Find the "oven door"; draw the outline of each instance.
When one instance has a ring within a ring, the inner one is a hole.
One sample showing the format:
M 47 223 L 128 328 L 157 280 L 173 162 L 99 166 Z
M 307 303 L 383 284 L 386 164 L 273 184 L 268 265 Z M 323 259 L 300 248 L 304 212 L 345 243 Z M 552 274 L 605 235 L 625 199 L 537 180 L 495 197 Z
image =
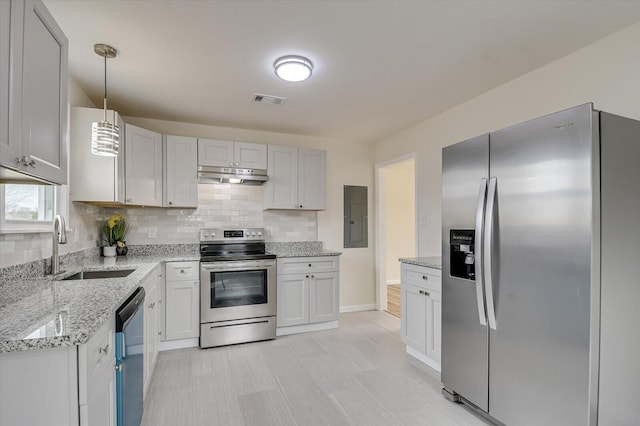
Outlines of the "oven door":
M 201 276 L 201 307 L 200 311 L 201 323 L 260 317 L 276 315 L 276 263 L 274 259 L 268 260 L 201 262 L 200 272 Z

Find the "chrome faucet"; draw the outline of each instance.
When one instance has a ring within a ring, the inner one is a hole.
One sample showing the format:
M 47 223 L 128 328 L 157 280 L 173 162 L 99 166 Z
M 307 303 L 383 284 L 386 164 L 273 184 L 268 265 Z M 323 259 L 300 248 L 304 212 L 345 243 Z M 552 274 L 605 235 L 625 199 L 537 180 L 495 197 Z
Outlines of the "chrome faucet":
M 66 235 L 66 228 L 64 218 L 60 215 L 56 215 L 53 222 L 53 241 L 51 263 L 51 274 L 53 275 L 58 274 L 65 271 L 60 271 L 60 260 L 58 254 L 58 244 L 66 244 L 67 240 Z

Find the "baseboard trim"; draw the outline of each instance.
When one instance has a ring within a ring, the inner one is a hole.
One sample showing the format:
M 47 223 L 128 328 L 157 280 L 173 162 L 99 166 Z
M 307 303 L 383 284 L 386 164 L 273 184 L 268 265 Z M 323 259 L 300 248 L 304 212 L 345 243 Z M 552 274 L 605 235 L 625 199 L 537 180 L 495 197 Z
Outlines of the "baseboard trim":
M 340 309 L 340 313 L 345 313 L 354 312 L 365 311 L 376 310 L 376 304 L 366 304 L 362 305 L 357 305 L 341 306 Z
M 199 346 L 199 338 L 189 338 L 185 339 L 166 341 L 160 341 L 159 351 L 166 351 L 170 350 L 197 347 Z
M 327 322 L 308 324 L 276 328 L 276 336 L 282 336 L 301 333 L 317 331 L 339 328 L 339 321 L 329 321 Z
M 401 284 L 401 280 L 397 279 L 393 279 L 395 280 L 387 280 L 386 285 L 397 285 Z
M 415 358 L 428 366 L 439 372 L 441 371 L 441 364 L 422 353 L 409 346 L 406 346 L 406 353 L 411 356 Z

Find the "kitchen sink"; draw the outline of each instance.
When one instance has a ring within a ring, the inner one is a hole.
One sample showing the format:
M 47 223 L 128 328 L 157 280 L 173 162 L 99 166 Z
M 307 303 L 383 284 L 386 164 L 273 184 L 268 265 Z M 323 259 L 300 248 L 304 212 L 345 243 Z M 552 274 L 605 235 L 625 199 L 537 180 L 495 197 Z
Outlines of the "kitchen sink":
M 136 270 L 133 269 L 125 269 L 121 270 L 113 270 L 91 271 L 82 271 L 69 276 L 62 280 L 76 280 L 91 279 L 114 278 L 118 278 L 125 277 L 129 275 Z

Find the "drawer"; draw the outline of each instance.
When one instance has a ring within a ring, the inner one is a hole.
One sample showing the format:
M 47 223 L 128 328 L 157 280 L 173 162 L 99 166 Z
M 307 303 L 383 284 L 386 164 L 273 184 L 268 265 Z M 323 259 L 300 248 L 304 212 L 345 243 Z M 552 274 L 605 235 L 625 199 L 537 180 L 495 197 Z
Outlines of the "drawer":
M 339 256 L 319 256 L 317 257 L 303 257 L 281 258 L 277 258 L 277 274 L 303 273 L 330 272 L 339 271 Z
M 113 371 L 115 366 L 115 317 L 110 317 L 106 322 L 91 338 L 87 343 L 79 346 L 78 359 L 79 399 L 79 405 L 86 404 L 90 395 L 92 394 L 103 375 L 107 371 Z
M 199 262 L 195 261 L 190 262 L 167 262 L 165 265 L 165 281 L 199 281 Z
M 401 282 L 440 292 L 441 290 L 441 270 L 410 264 L 402 263 L 401 272 Z

